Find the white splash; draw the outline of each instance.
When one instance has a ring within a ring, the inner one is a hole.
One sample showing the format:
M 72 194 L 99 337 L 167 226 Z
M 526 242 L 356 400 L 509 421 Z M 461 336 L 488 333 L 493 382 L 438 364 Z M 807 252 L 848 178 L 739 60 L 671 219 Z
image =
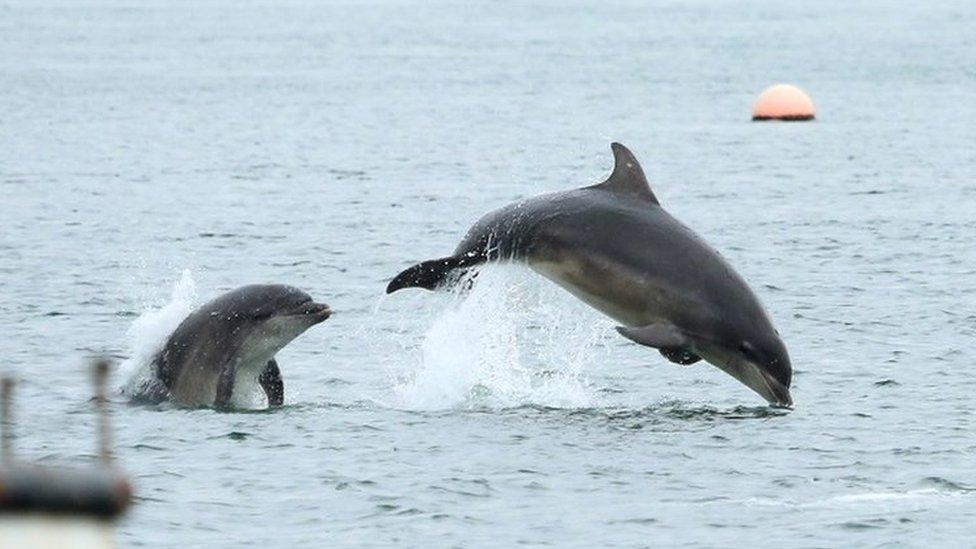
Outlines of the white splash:
M 174 284 L 168 301 L 161 305 L 151 303 L 126 331 L 130 356 L 121 366 L 123 384 L 121 388 L 122 393 L 130 396 L 138 394 L 140 388 L 151 382 L 154 377 L 150 368 L 152 358 L 162 347 L 168 337 L 189 314 L 193 310 L 197 297 L 196 285 L 190 270 L 184 270 L 179 280 Z
M 426 332 L 418 353 L 414 352 L 393 384 L 398 406 L 410 409 L 440 409 L 462 407 L 508 407 L 528 405 L 574 408 L 593 406 L 598 394 L 583 372 L 594 354 L 594 347 L 603 343 L 609 323 L 575 300 L 562 290 L 521 266 L 489 266 L 474 275 L 474 289 L 454 293 L 446 306 Z

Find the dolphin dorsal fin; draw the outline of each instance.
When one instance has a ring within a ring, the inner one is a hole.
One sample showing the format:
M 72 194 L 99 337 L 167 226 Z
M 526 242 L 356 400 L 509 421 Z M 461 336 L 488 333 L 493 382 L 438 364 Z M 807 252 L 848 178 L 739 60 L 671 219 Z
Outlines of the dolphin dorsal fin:
M 599 188 L 613 193 L 647 200 L 656 205 L 660 205 L 659 201 L 651 190 L 641 167 L 633 153 L 620 143 L 614 142 L 611 146 L 614 157 L 614 169 L 607 180 L 591 188 Z

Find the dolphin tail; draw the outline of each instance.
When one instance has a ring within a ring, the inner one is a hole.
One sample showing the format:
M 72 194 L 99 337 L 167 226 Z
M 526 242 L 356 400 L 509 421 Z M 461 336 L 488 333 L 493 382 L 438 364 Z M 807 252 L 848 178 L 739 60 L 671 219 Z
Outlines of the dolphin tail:
M 404 288 L 416 287 L 433 290 L 447 283 L 452 275 L 457 274 L 458 270 L 484 262 L 480 258 L 472 257 L 458 257 L 450 256 L 442 258 L 425 261 L 415 265 L 403 271 L 391 280 L 386 290 L 388 294 Z

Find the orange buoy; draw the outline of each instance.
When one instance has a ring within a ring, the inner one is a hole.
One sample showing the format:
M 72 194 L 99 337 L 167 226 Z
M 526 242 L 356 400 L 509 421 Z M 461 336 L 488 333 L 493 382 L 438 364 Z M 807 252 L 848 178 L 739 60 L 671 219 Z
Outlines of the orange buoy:
M 812 101 L 809 96 L 798 87 L 788 84 L 778 84 L 768 88 L 761 93 L 754 106 L 752 121 L 774 120 L 793 121 L 813 120 L 815 116 L 815 109 Z

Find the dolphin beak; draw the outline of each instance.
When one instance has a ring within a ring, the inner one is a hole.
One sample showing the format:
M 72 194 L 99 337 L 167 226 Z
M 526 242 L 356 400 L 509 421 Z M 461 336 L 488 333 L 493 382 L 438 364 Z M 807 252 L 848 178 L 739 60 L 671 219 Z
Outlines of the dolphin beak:
M 736 370 L 727 371 L 748 387 L 768 401 L 771 405 L 787 408 L 793 408 L 793 401 L 788 387 L 780 382 L 762 366 L 751 362 L 742 362 Z
M 772 376 L 759 368 L 760 376 L 765 386 L 766 391 L 757 391 L 772 404 L 787 408 L 793 408 L 793 401 L 789 389 Z
M 311 316 L 318 322 L 321 322 L 327 319 L 332 315 L 332 311 L 328 305 L 323 303 L 310 302 L 303 306 L 303 307 L 299 314 Z

